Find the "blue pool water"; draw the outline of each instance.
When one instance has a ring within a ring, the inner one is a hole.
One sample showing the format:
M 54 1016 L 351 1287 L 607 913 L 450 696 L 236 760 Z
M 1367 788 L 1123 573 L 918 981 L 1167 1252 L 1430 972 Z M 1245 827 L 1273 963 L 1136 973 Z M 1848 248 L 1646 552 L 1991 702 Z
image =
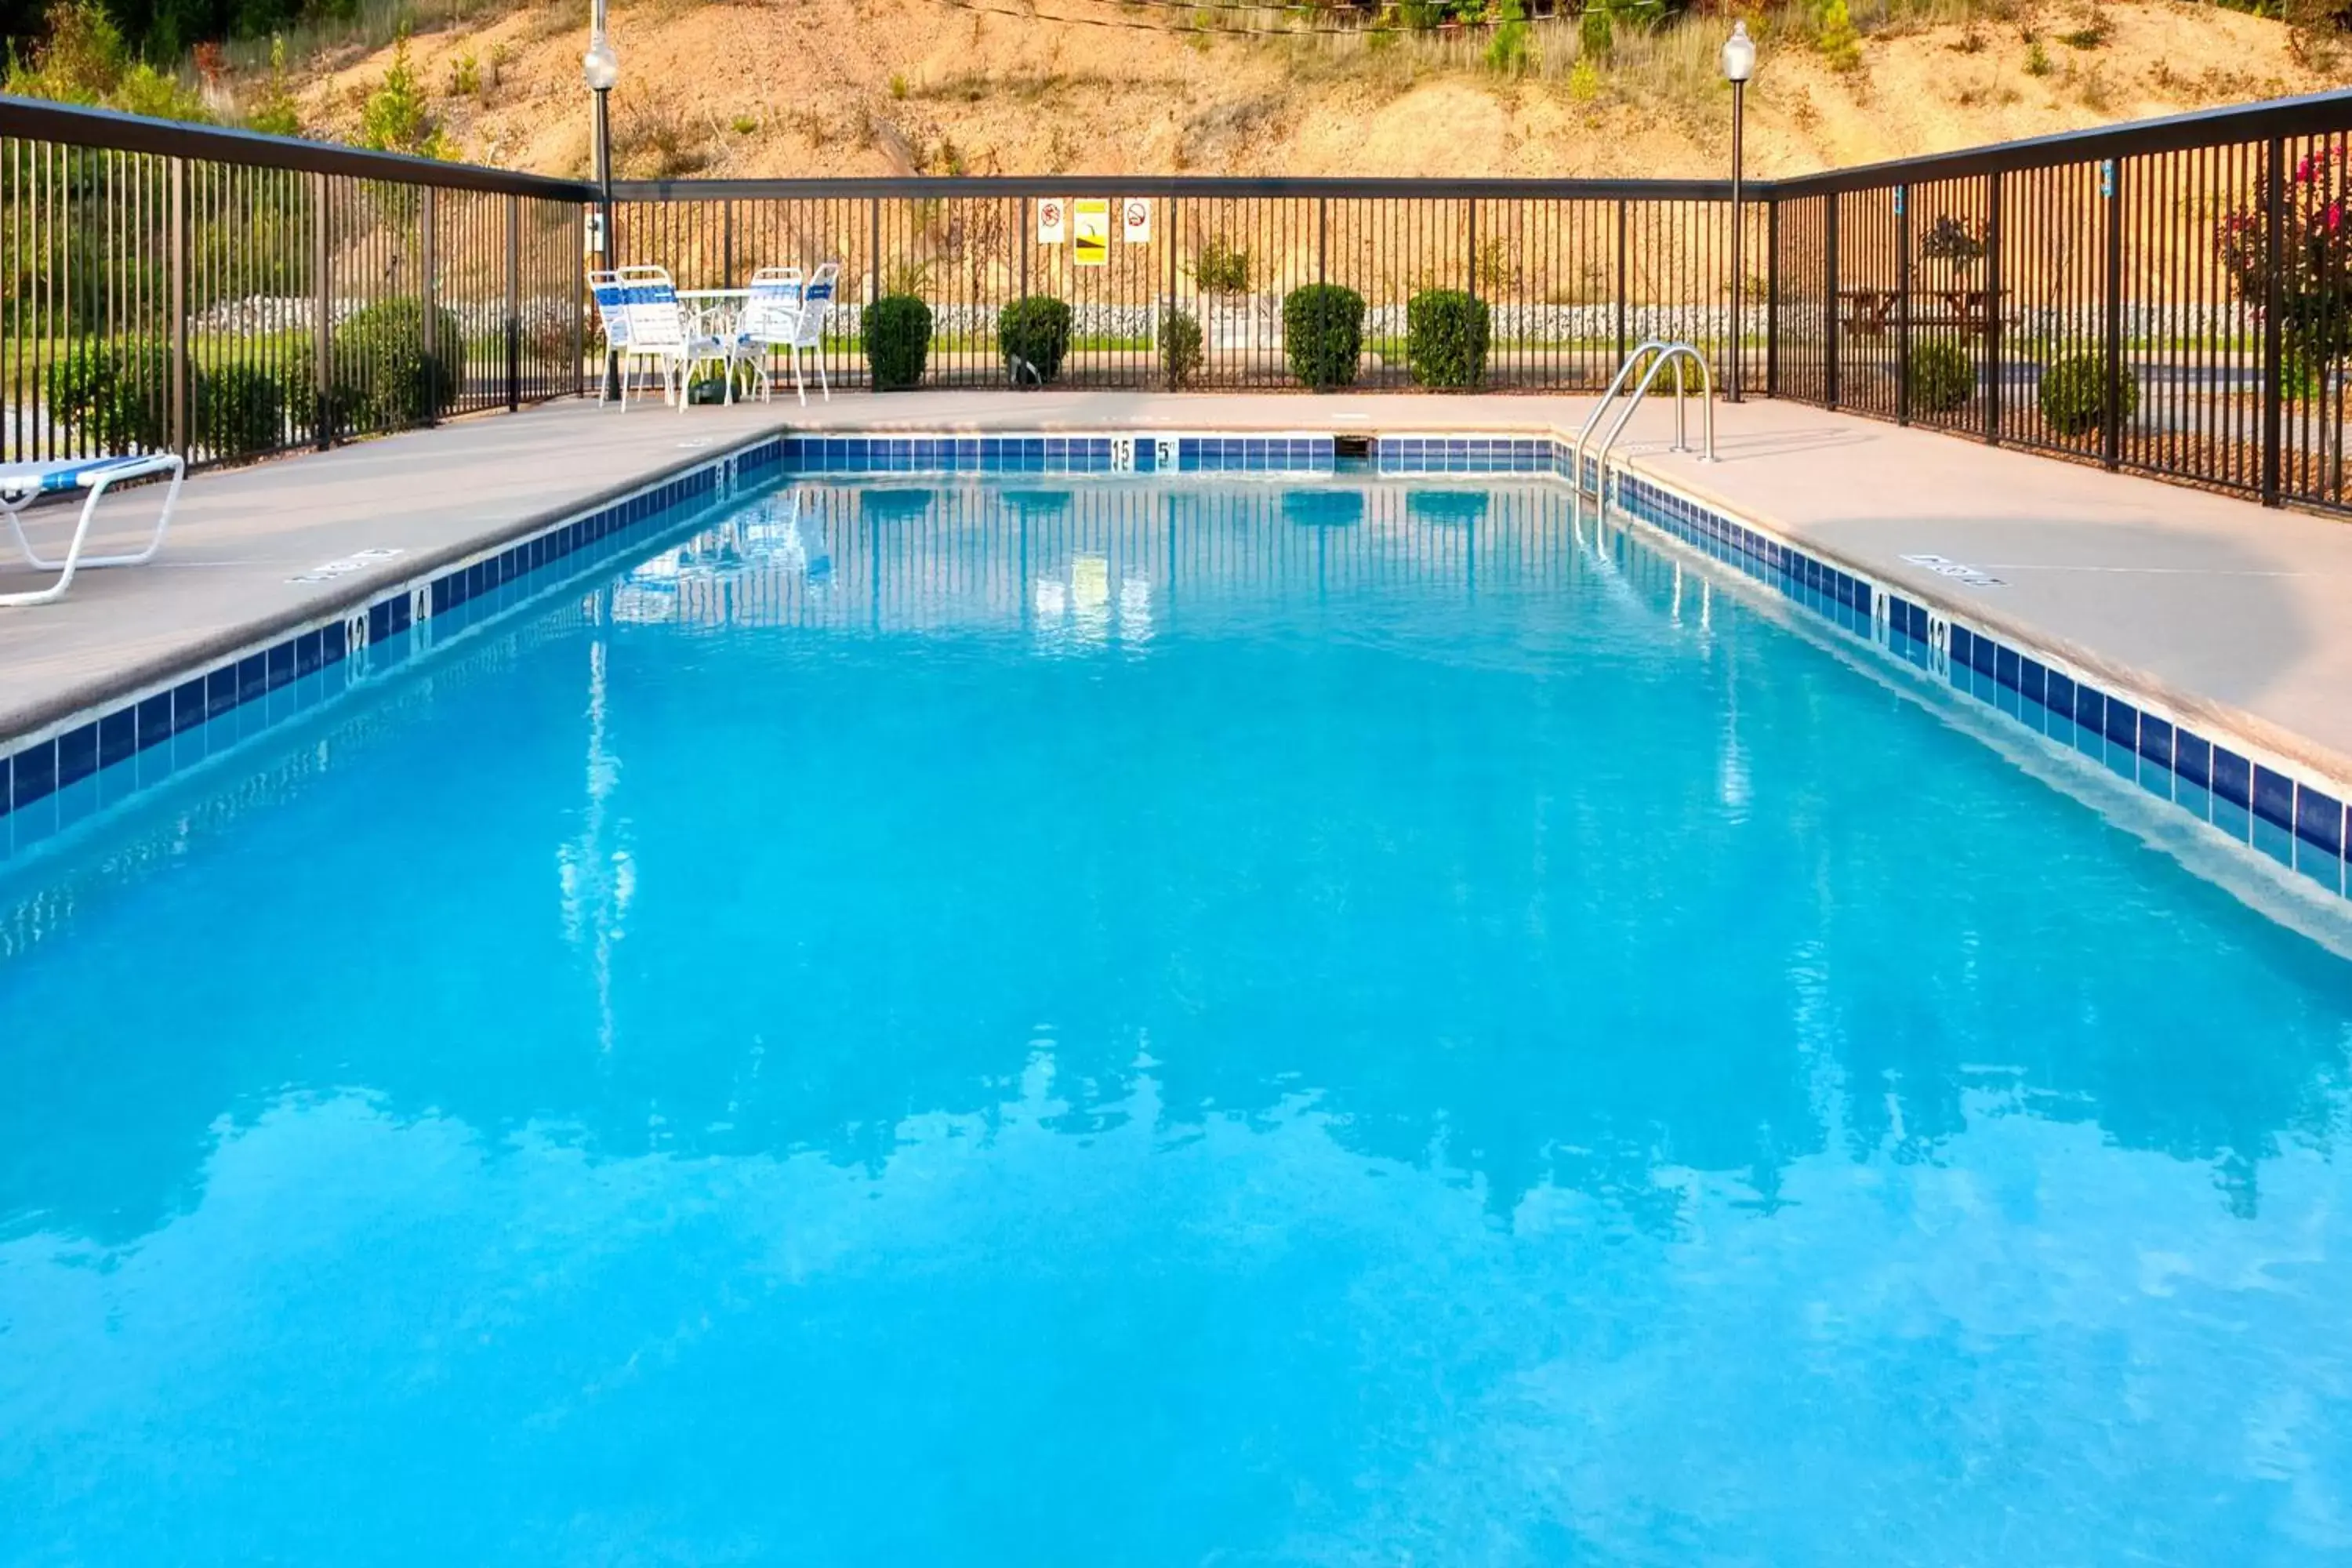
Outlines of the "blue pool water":
M 8 873 L 0 915 L 0 1561 L 41 1563 L 2303 1563 L 2352 1559 L 2352 963 L 2257 913 L 2135 827 L 2125 784 L 1988 744 L 1946 693 L 1805 637 L 1659 550 L 1600 530 L 1548 486 L 1423 487 L 788 486 L 693 540 L 462 642 Z

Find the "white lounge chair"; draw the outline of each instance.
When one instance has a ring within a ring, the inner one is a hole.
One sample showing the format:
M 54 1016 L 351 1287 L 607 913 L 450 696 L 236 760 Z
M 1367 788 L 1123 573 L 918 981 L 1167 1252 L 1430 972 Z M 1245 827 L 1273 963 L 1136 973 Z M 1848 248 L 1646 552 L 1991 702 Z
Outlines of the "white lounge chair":
M 0 505 L 19 549 L 37 570 L 59 572 L 58 581 L 45 589 L 0 595 L 0 606 L 21 606 L 50 603 L 64 596 L 78 569 L 142 564 L 160 552 L 184 478 L 184 461 L 177 454 L 155 453 L 136 456 L 68 459 L 0 465 Z M 144 549 L 134 553 L 86 557 L 82 553 L 100 499 L 114 483 L 167 472 L 172 476 L 151 540 Z M 41 497 L 67 495 L 78 490 L 88 492 L 74 532 L 61 561 L 50 559 L 36 551 L 23 527 L 20 514 Z
M 609 340 L 624 360 L 650 360 L 662 375 L 665 399 L 684 410 L 694 369 L 705 364 L 731 369 L 730 345 L 703 330 L 699 319 L 686 309 L 666 268 L 635 265 L 591 277 L 616 293 L 623 323 L 619 339 Z M 625 407 L 627 382 L 624 376 L 622 404 Z
M 829 261 L 819 266 L 803 285 L 797 268 L 761 268 L 753 277 L 736 339 L 737 357 L 753 367 L 763 402 L 772 395 L 772 380 L 766 364 L 772 350 L 782 349 L 790 354 L 800 402 L 806 404 L 801 353 L 813 351 L 823 395 L 830 401 L 823 352 L 824 333 L 835 296 L 839 265 Z
M 589 274 L 591 290 L 609 353 L 619 360 L 621 373 L 616 384 L 620 398 L 625 399 L 628 323 L 626 291 L 616 272 L 595 269 Z M 609 400 L 605 368 L 600 364 L 597 374 L 598 401 L 600 405 Z

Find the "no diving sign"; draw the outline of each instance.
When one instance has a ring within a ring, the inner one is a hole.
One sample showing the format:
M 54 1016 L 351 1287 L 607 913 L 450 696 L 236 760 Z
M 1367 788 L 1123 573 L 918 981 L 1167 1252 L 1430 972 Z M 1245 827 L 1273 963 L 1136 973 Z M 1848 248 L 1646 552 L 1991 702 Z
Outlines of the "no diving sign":
M 1064 243 L 1066 236 L 1067 208 L 1066 202 L 1060 198 L 1047 197 L 1040 200 L 1037 206 L 1037 243 L 1045 245 L 1056 245 Z
M 1120 205 L 1120 228 L 1123 238 L 1129 243 L 1149 243 L 1151 237 L 1151 204 L 1147 198 L 1124 198 Z

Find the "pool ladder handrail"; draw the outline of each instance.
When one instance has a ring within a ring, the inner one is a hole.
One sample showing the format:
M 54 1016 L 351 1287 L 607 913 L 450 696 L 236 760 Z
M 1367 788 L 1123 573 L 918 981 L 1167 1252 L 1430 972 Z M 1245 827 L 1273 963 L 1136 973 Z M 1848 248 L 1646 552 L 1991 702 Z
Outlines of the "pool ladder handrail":
M 1605 504 L 1607 496 L 1608 456 L 1658 374 L 1670 363 L 1675 366 L 1675 436 L 1669 451 L 1689 451 L 1682 362 L 1686 360 L 1697 368 L 1700 383 L 1705 462 L 1716 460 L 1712 376 L 1704 356 L 1688 342 L 1650 339 L 1632 350 L 1580 429 L 1571 447 L 1572 481 L 1578 495 L 1582 493 L 1582 458 L 1594 428 L 1645 354 L 1654 356 L 1600 445 L 1595 496 Z

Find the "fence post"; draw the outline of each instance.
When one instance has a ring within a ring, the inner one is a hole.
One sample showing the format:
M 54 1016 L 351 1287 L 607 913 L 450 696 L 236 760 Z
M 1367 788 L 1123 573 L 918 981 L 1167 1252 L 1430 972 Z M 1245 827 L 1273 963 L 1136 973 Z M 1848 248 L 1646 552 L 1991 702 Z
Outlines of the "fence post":
M 1615 306 L 1615 353 L 1609 375 L 1602 378 L 1604 386 L 1622 364 L 1629 351 L 1628 331 L 1628 275 L 1627 254 L 1628 203 L 1622 197 L 1616 203 Z
M 1910 376 L 1912 341 L 1911 264 L 1911 205 L 1907 184 L 1895 187 L 1896 250 L 1896 416 L 1898 425 L 1908 425 L 1911 420 L 1911 380 Z
M 1479 298 L 1477 216 L 1478 202 L 1473 197 L 1468 203 L 1467 236 L 1468 239 L 1468 293 L 1475 300 Z
M 2107 207 L 2105 225 L 2104 384 L 2101 456 L 2104 466 L 2113 470 L 2119 466 L 2121 432 L 2121 396 L 2123 323 L 2122 271 L 2123 212 L 2121 159 L 2108 159 L 2105 164 L 2104 195 Z
M 1767 225 L 1767 290 L 1765 303 L 1766 343 L 1765 394 L 1768 398 L 1778 396 L 1780 385 L 1780 204 L 1777 196 L 1768 196 L 1765 204 Z
M 505 311 L 506 403 L 509 413 L 519 410 L 520 369 L 520 195 L 509 194 L 507 200 L 505 271 Z
M 1984 241 L 1987 256 L 1985 342 L 1986 386 L 1983 415 L 1983 436 L 1988 444 L 1999 445 L 2001 437 L 2005 374 L 2004 353 L 2005 305 L 2002 258 L 2002 174 L 1998 169 L 1988 175 L 1988 211 Z
M 184 458 L 191 457 L 190 401 L 193 371 L 189 362 L 189 246 L 188 172 L 185 160 L 175 155 L 167 160 L 169 243 L 170 377 L 167 405 L 167 440 L 171 449 Z
M 572 396 L 584 396 L 585 380 L 583 369 L 586 332 L 584 290 L 580 281 L 576 280 L 571 291 L 571 338 Z M 572 207 L 569 228 L 571 254 L 583 258 L 588 255 L 585 244 L 587 210 L 583 205 Z M 600 253 L 597 259 L 600 263 L 604 259 Z
M 1833 190 L 1824 197 L 1824 288 L 1823 298 L 1825 339 L 1823 355 L 1823 405 L 1833 410 L 1840 403 L 1840 355 L 1841 319 L 1839 304 L 1839 216 L 1841 195 Z
M 2261 500 L 2264 506 L 2278 507 L 2283 500 L 2284 353 L 2282 315 L 2284 301 L 2283 277 L 2285 218 L 2285 138 L 2274 135 L 2268 143 L 2264 178 L 2264 295 L 2262 307 L 2261 384 Z
M 866 304 L 880 299 L 881 240 L 880 198 L 869 198 L 869 260 Z
M 422 304 L 422 344 L 427 362 L 436 361 L 440 347 L 438 341 L 438 294 L 436 235 L 437 198 L 436 188 L 427 185 L 422 188 L 419 283 Z M 428 426 L 438 423 L 439 408 L 436 398 L 428 395 L 425 400 L 424 423 Z M 457 358 L 462 374 L 462 352 Z M 457 389 L 462 397 L 462 383 Z
M 1328 198 L 1318 197 L 1317 210 L 1318 283 L 1328 282 Z
M 314 214 L 313 279 L 313 360 L 315 437 L 318 448 L 323 451 L 332 447 L 336 412 L 332 394 L 332 310 L 331 206 L 332 191 L 328 174 L 313 174 L 310 177 Z
M 1171 194 L 1168 199 L 1164 229 L 1167 250 L 1167 298 L 1162 316 L 1172 315 L 1177 307 L 1178 273 L 1180 243 L 1178 198 Z M 1195 375 L 1202 366 L 1198 362 L 1205 360 L 1205 352 L 1196 354 Z M 1205 340 L 1195 346 L 1205 351 Z M 1172 378 L 1169 383 L 1171 390 L 1176 389 Z M 1162 331 L 1164 340 L 1165 326 L 1163 319 Z M 1168 363 L 1163 359 L 1163 372 Z

